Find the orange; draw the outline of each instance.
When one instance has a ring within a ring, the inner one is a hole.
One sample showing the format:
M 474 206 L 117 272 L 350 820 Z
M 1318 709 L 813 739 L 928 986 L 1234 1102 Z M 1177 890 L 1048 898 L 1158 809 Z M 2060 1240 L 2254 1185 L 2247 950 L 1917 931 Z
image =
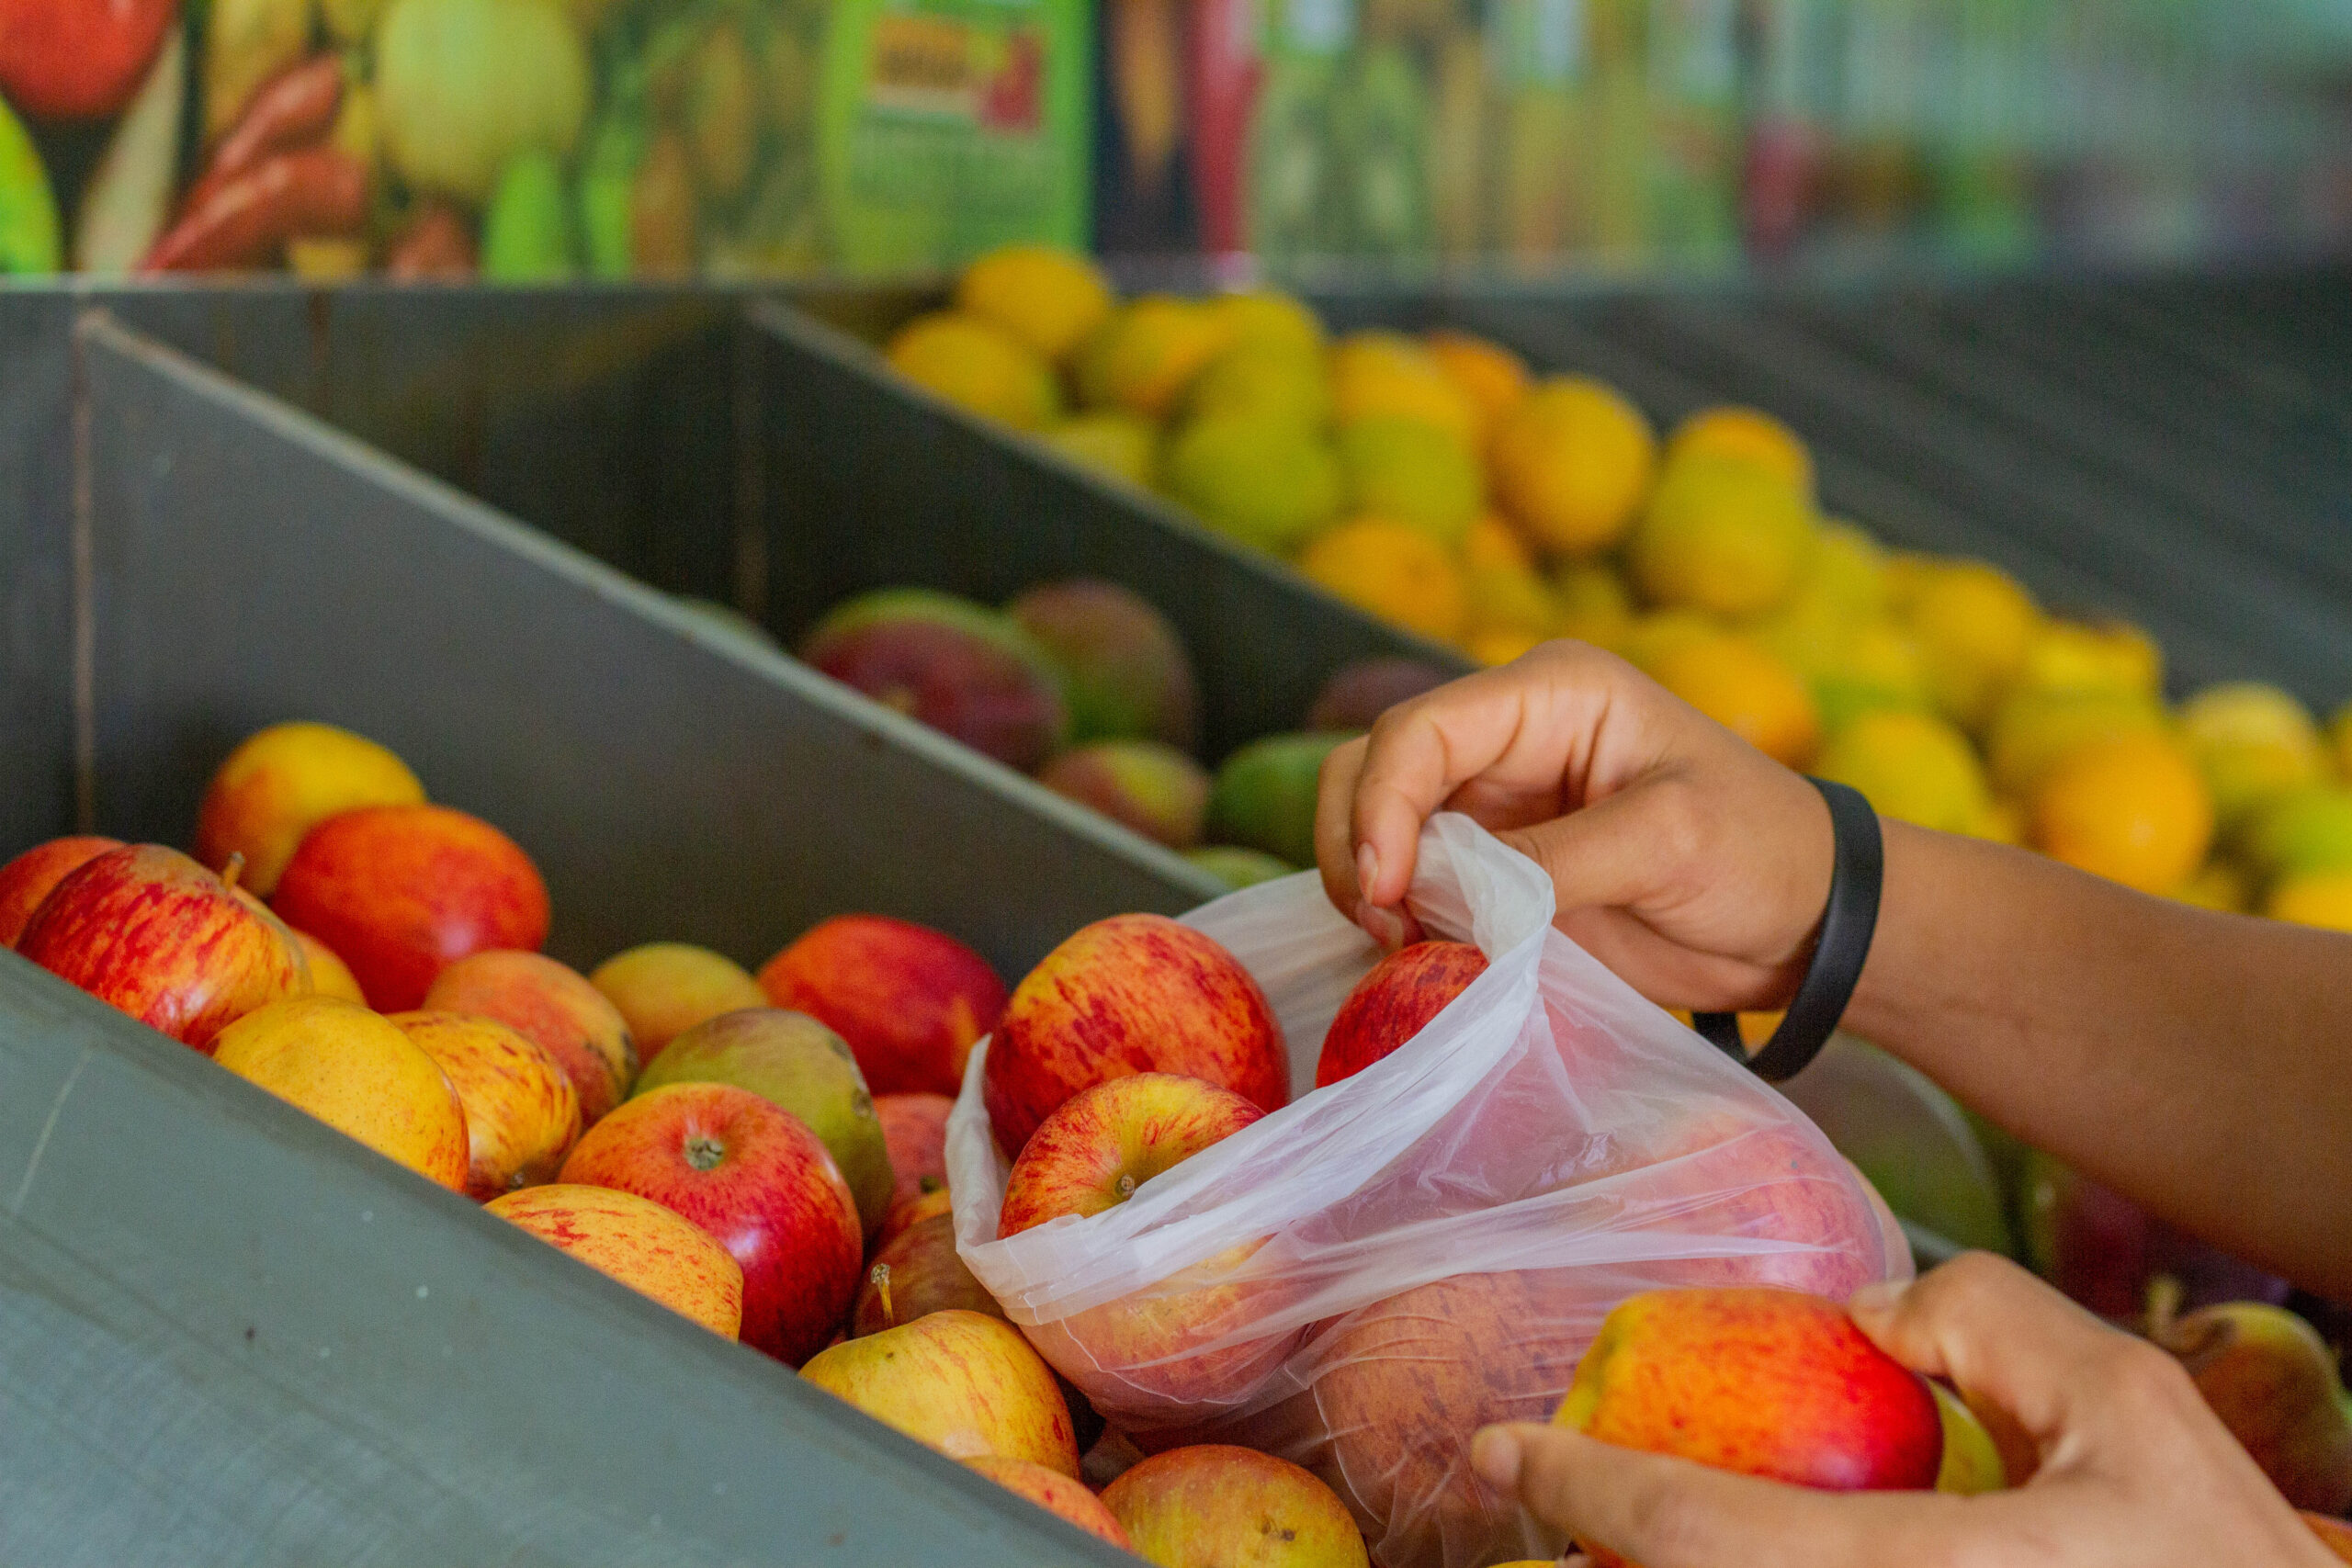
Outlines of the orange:
M 1782 661 L 1750 638 L 1728 633 L 1713 632 L 1682 637 L 1651 658 L 1649 672 L 1665 688 L 1786 766 L 1801 767 L 1810 761 L 1821 739 L 1817 710 L 1804 682 Z
M 960 310 L 992 321 L 1047 360 L 1060 364 L 1110 313 L 1114 299 L 1105 277 L 1089 256 L 1056 247 L 1034 244 L 1009 244 L 986 253 L 969 265 L 957 283 L 954 302 Z
M 2263 912 L 2272 919 L 2341 931 L 2352 931 L 2352 869 L 2307 873 L 2288 877 L 2277 885 L 2265 901 Z
M 282 1000 L 246 1014 L 217 1035 L 212 1055 L 220 1066 L 380 1153 L 448 1188 L 464 1190 L 469 1167 L 469 1134 L 458 1095 L 435 1061 L 387 1019 L 340 998 L 312 995 Z
M 2212 801 L 2203 779 L 2181 743 L 2165 733 L 2143 732 L 2109 736 L 2071 750 L 2046 773 L 2031 801 L 2033 846 L 2065 863 L 2146 892 L 2169 893 L 2188 880 L 2203 863 L 2215 829 Z
M 892 338 L 886 352 L 889 362 L 901 375 L 950 402 L 1017 429 L 1036 430 L 1048 424 L 1060 413 L 1061 395 L 1052 368 L 1038 354 L 991 321 L 959 312 L 934 312 L 910 322 Z
M 1419 528 L 1381 518 L 1363 517 L 1344 523 L 1309 542 L 1300 558 L 1300 569 L 1311 580 L 1345 601 L 1377 616 L 1434 640 L 1452 641 L 1462 634 L 1467 615 L 1467 597 L 1463 574 L 1453 555 Z
M 1498 422 L 1523 400 L 1533 384 L 1527 367 L 1516 354 L 1490 341 L 1459 332 L 1439 331 L 1429 333 L 1425 341 L 1428 351 L 1444 375 L 1463 392 L 1478 412 L 1482 432 L 1491 432 Z
M 1806 445 L 1784 423 L 1762 411 L 1740 406 L 1720 406 L 1693 412 L 1677 427 L 1668 444 L 1666 457 L 1668 464 L 1683 456 L 1706 455 L 1736 459 L 1770 472 L 1804 498 L 1812 497 L 1815 479 L 1813 465 Z
M 1491 484 L 1502 507 L 1540 547 L 1555 555 L 1591 557 L 1623 537 L 1649 490 L 1656 463 L 1656 440 L 1642 412 L 1612 389 L 1588 378 L 1550 378 L 1537 386 L 1497 426 L 1490 447 Z

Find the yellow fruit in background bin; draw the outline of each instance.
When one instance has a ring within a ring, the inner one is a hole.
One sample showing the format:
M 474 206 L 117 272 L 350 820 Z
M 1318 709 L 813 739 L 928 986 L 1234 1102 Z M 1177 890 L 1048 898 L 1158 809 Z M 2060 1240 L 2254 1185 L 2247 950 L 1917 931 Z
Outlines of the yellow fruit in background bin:
M 1803 681 L 1773 654 L 1748 637 L 1713 630 L 1705 634 L 1679 638 L 1651 657 L 1648 671 L 1662 686 L 1785 765 L 1801 768 L 1810 761 L 1820 742 L 1819 715 Z
M 1757 615 L 1785 601 L 1795 587 L 1815 539 L 1815 518 L 1802 495 L 1775 475 L 1751 464 L 1702 455 L 1668 463 L 1627 541 L 1626 560 L 1634 583 L 1652 603 L 1734 616 Z
M 1801 575 L 1797 593 L 1839 607 L 1859 619 L 1882 615 L 1890 610 L 1889 554 L 1871 536 L 1852 523 L 1837 519 L 1820 519 L 1815 528 L 1815 541 Z
M 1078 462 L 1148 489 L 1155 479 L 1159 437 L 1155 426 L 1136 417 L 1118 411 L 1091 411 L 1069 417 L 1043 432 L 1042 439 Z
M 1320 357 L 1324 349 L 1324 326 L 1310 308 L 1292 296 L 1272 290 L 1259 290 L 1221 296 L 1210 302 L 1229 342 L 1268 344 L 1292 346 Z
M 1464 649 L 1472 659 L 1486 667 L 1498 667 L 1511 662 L 1548 639 L 1541 633 L 1508 628 L 1494 628 L 1472 633 L 1465 640 Z
M 1318 431 L 1329 423 L 1330 412 L 1329 387 L 1320 355 L 1282 340 L 1260 339 L 1236 342 L 1218 354 L 1194 379 L 1186 400 L 1191 416 L 1197 419 L 1220 414 L 1235 414 L 1283 422 Z
M 2196 907 L 2222 912 L 2242 913 L 2252 908 L 2253 887 L 2250 874 L 2233 863 L 2216 857 L 2174 891 L 2173 897 Z
M 2336 772 L 2345 782 L 2352 784 L 2352 702 L 2348 702 L 2334 715 L 2328 732 L 2333 744 Z
M 1336 456 L 1321 436 L 1283 423 L 1227 415 L 1195 421 L 1179 434 L 1164 457 L 1162 481 L 1167 492 L 1222 532 L 1272 552 L 1286 552 L 1330 523 L 1341 511 L 1344 479 Z
M 1453 331 L 1435 331 L 1425 337 L 1427 350 L 1442 370 L 1478 412 L 1482 435 L 1491 433 L 1500 420 L 1526 397 L 1533 382 L 1523 359 L 1505 347 L 1475 335 Z
M 1658 660 L 1688 643 L 1721 636 L 1724 630 L 1717 622 L 1694 611 L 1674 610 L 1636 615 L 1623 635 L 1618 651 L 1636 668 L 1657 679 Z
M 1227 321 L 1210 304 L 1162 295 L 1145 296 L 1115 309 L 1078 349 L 1074 371 L 1082 401 L 1092 407 L 1118 407 L 1153 420 L 1163 420 L 1174 410 L 1194 379 L 1226 344 Z
M 1362 421 L 1340 429 L 1336 443 L 1345 479 L 1348 510 L 1420 526 L 1442 544 L 1457 547 L 1484 506 L 1483 477 L 1469 449 L 1449 433 L 1419 421 L 1385 418 Z
M 1826 731 L 1833 732 L 1862 713 L 1888 709 L 1924 710 L 1931 705 L 1917 646 L 1907 632 L 1888 620 L 1875 618 L 1849 626 L 1833 667 L 1810 675 L 1809 682 Z
M 1393 333 L 1373 332 L 1350 334 L 1332 346 L 1329 365 L 1335 422 L 1343 426 L 1374 419 L 1409 419 L 1435 426 L 1455 436 L 1465 447 L 1476 451 L 1479 444 L 1479 418 L 1476 409 L 1418 342 Z
M 2143 629 L 2123 621 L 2090 624 L 2054 620 L 2046 623 L 2033 639 L 2015 682 L 2018 689 L 2049 691 L 2109 690 L 2156 695 L 2162 689 L 2163 660 L 2161 650 Z
M 2265 683 L 2246 682 L 2217 684 L 2199 691 L 2182 705 L 2179 715 L 2182 734 L 2205 775 L 2222 824 L 2231 828 L 2245 820 L 2266 802 L 2321 782 L 2328 773 L 2325 748 L 2311 713 L 2291 694 Z
M 2021 797 L 2031 797 L 2052 767 L 2076 748 L 2121 734 L 2162 731 L 2166 722 L 2163 711 L 2151 697 L 2133 692 L 2116 690 L 2051 691 L 2022 689 L 2011 693 L 1997 707 L 1986 731 L 1986 755 L 1995 786 Z
M 1563 377 L 1542 380 L 1498 426 L 1489 449 L 1490 476 L 1498 504 L 1540 547 L 1555 555 L 1589 558 L 1623 537 L 1649 491 L 1656 463 L 1656 440 L 1643 413 L 1609 387 L 1585 378 Z
M 1101 270 L 1089 256 L 1069 251 L 1037 244 L 1010 244 L 989 252 L 969 264 L 957 284 L 954 299 L 959 310 L 992 321 L 1051 362 L 1061 364 L 1102 324 L 1114 307 L 1114 295 Z
M 2022 666 L 2041 623 L 2039 609 L 2023 588 L 2001 570 L 1980 561 L 1940 561 L 1924 571 L 1908 597 L 1905 624 L 1918 644 L 1929 690 L 1939 709 L 1972 732 L 1982 728 Z
M 1482 514 L 1473 522 L 1464 539 L 1464 557 L 1465 567 L 1474 571 L 1487 568 L 1506 567 L 1532 570 L 1534 563 L 1522 540 L 1503 521 L 1490 513 Z
M 2028 814 L 2025 807 L 2012 798 L 1996 796 L 1989 800 L 1984 811 L 1974 825 L 1962 830 L 1969 836 L 2015 847 L 2026 845 L 2029 831 Z
M 2075 748 L 2049 770 L 2032 798 L 2033 846 L 2061 861 L 2145 892 L 2168 894 L 2187 881 L 2203 863 L 2213 835 L 2213 812 L 2204 781 L 2182 744 L 2165 733 L 2145 732 L 2113 736 Z
M 1034 431 L 1048 424 L 1060 413 L 1060 391 L 1052 369 L 1039 355 L 993 324 L 959 312 L 935 312 L 911 321 L 891 339 L 886 354 L 899 373 L 951 402 L 1018 429 Z
M 1975 834 L 1986 825 L 1992 804 L 1984 772 L 1965 736 L 1940 716 L 1924 712 L 1888 709 L 1862 714 L 1831 734 L 1812 766 L 1816 775 L 1857 788 L 1880 814 L 1939 831 Z
M 2264 901 L 2263 912 L 2271 919 L 2340 931 L 2352 931 L 2352 871 L 2303 873 L 2282 880 Z
M 1386 519 L 1365 517 L 1346 522 L 1311 540 L 1299 558 L 1300 569 L 1309 579 L 1343 600 L 1379 617 L 1437 641 L 1451 642 L 1461 636 L 1467 617 L 1466 590 L 1453 555 L 1418 527 Z
M 1553 635 L 1557 622 L 1556 608 L 1543 579 L 1524 566 L 1490 565 L 1467 568 L 1465 578 L 1468 607 L 1466 623 L 1472 634 L 1498 631 L 1524 632 L 1540 640 Z
M 1946 563 L 1939 558 L 1920 552 L 1895 550 L 1885 554 L 1883 576 L 1886 609 L 1898 616 L 1907 616 L 1919 592 Z
M 1555 626 L 1557 634 L 1613 650 L 1622 649 L 1634 628 L 1635 617 L 1630 592 L 1614 570 L 1603 564 L 1570 564 L 1555 572 L 1552 581 L 1552 595 L 1555 608 Z
M 1666 447 L 1666 462 L 1669 467 L 1679 457 L 1703 456 L 1724 457 L 1759 467 L 1779 478 L 1808 502 L 1814 492 L 1814 468 L 1806 445 L 1784 423 L 1762 411 L 1742 406 L 1722 406 L 1695 412 L 1676 427 Z
M 2352 870 L 2352 788 L 2333 784 L 2312 784 L 2272 798 L 2256 807 L 2241 830 L 2243 857 L 2267 880 L 2310 873 Z

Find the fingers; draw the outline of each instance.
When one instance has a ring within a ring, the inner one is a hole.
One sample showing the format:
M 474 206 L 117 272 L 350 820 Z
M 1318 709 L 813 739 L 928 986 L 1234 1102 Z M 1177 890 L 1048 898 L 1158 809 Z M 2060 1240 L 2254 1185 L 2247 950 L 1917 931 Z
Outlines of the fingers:
M 1315 837 L 1317 865 L 1326 894 L 1336 909 L 1351 919 L 1362 897 L 1360 864 L 1352 836 L 1352 805 L 1369 741 L 1360 738 L 1341 745 L 1327 756 L 1319 771 Z
M 1487 1428 L 1474 1443 L 1473 1463 L 1489 1484 L 1512 1495 L 1540 1518 L 1589 1546 L 1604 1546 L 1648 1568 L 1885 1568 L 1888 1563 L 1936 1562 L 1953 1538 L 1956 1499 L 1931 1494 L 1828 1494 L 1711 1469 L 1681 1460 L 1615 1447 L 1561 1427 L 1523 1425 Z

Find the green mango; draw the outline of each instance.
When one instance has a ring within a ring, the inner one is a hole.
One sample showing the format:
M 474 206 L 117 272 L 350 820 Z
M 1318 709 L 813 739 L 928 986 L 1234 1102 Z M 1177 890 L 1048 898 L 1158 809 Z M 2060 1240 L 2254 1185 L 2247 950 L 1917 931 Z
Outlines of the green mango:
M 1185 859 L 1225 882 L 1229 888 L 1236 891 L 1294 874 L 1297 868 L 1262 852 L 1237 846 L 1222 845 L 1203 847 L 1185 852 Z
M 0 100 L 0 275 L 39 275 L 57 272 L 62 265 L 61 224 L 57 205 L 46 168 L 26 129 L 4 102 Z
M 1342 733 L 1272 735 L 1247 745 L 1229 757 L 1216 773 L 1209 808 L 1208 836 L 1212 842 L 1247 847 L 1300 867 L 1315 864 L 1314 829 L 1320 766 L 1329 752 L 1351 738 Z
M 576 274 L 563 173 L 553 155 L 536 148 L 514 156 L 501 173 L 483 222 L 480 276 L 492 283 L 539 283 L 566 281 Z

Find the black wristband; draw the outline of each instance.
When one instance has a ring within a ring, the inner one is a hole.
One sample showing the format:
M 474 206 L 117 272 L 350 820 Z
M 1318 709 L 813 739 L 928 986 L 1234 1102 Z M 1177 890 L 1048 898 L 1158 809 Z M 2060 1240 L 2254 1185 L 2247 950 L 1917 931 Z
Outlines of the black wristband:
M 1815 948 L 1803 981 L 1771 1039 L 1751 1058 L 1741 1041 L 1736 1013 L 1696 1013 L 1692 1024 L 1699 1033 L 1769 1082 L 1786 1081 L 1808 1066 L 1837 1028 L 1860 976 L 1873 936 L 1883 881 L 1883 845 L 1877 816 L 1860 792 L 1840 784 L 1808 778 L 1827 803 L 1833 827 L 1834 860 L 1831 886 Z

